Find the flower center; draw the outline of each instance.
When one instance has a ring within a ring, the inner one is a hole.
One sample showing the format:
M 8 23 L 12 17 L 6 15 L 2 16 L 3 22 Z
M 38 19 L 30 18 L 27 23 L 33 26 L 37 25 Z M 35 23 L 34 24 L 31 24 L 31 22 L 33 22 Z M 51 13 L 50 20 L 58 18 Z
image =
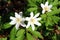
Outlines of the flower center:
M 21 19 L 20 18 L 16 18 L 16 22 L 19 23 L 21 22 Z
M 46 6 L 44 7 L 45 11 L 48 11 L 50 9 Z
M 35 23 L 35 19 L 33 17 L 32 19 L 31 17 L 30 22 L 34 24 Z

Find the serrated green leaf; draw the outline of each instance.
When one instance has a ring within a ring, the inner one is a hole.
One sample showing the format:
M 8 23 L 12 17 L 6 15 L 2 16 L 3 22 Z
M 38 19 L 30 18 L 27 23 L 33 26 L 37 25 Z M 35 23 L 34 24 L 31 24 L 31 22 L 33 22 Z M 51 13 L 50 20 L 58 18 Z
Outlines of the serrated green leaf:
M 31 34 L 27 33 L 27 40 L 34 40 L 33 36 Z
M 32 12 L 37 10 L 37 7 L 32 8 L 34 7 L 27 9 L 28 12 Z
M 43 39 L 43 37 L 40 32 L 36 31 L 33 31 L 32 33 L 35 37 L 39 38 L 38 37 L 42 39 Z
M 36 3 L 35 5 L 34 1 L 30 0 L 26 0 L 28 1 L 28 6 L 32 7 L 36 7 Z
M 55 23 L 52 21 L 51 15 L 50 17 L 48 16 L 45 23 L 46 26 L 51 26 Z
M 56 16 L 53 16 L 52 18 L 55 24 L 58 24 L 58 22 L 60 19 L 60 17 Z M 54 18 L 55 18 L 55 19 L 54 20 Z
M 16 35 L 17 36 L 16 40 L 23 40 L 25 36 L 24 37 L 25 31 L 26 30 L 22 29 L 18 31 Z
M 56 6 L 52 8 L 53 11 L 45 13 L 49 16 L 50 16 L 53 15 L 51 16 L 58 14 L 59 14 L 60 10 L 59 8 L 58 10 Z
M 24 35 L 25 31 L 24 29 L 20 29 L 17 33 L 16 36 L 20 36 L 18 35 L 22 36 L 23 33 Z
M 31 26 L 28 30 L 30 31 L 28 32 L 31 32 L 33 36 L 37 37 L 38 38 L 42 38 L 43 40 L 43 36 L 39 33 L 41 32 L 36 31 L 32 31 L 32 30 Z
M 46 16 L 47 18 L 46 14 L 42 14 L 44 15 L 41 15 L 42 20 L 46 21 Z
M 24 40 L 24 37 L 26 36 L 19 36 L 21 37 L 17 37 L 16 40 Z
M 11 27 L 12 26 L 8 23 L 4 23 L 6 24 L 2 25 L 3 27 L 3 29 L 7 29 Z
M 57 4 L 58 0 L 54 0 L 53 4 L 51 5 L 56 6 L 57 6 L 58 2 Z
M 15 27 L 14 26 L 10 33 L 10 40 L 16 40 L 16 37 L 15 39 L 16 35 L 16 31 L 17 31 Z

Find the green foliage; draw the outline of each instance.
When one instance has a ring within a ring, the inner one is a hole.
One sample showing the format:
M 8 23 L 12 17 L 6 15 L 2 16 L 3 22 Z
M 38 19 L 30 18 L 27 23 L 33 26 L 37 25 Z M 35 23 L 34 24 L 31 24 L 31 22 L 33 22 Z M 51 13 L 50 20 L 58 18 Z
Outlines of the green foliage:
M 16 40 L 24 40 L 24 39 L 25 35 L 24 37 L 25 31 L 24 29 L 21 29 L 17 32 L 16 37 L 17 37 Z
M 40 32 L 36 31 L 32 31 L 31 26 L 28 30 L 27 28 L 28 32 L 30 32 L 34 37 L 43 39 L 43 37 Z
M 7 38 L 0 38 L 0 40 L 7 40 Z
M 12 26 L 8 23 L 4 23 L 6 24 L 2 25 L 3 27 L 3 29 L 7 29 L 11 27 Z
M 35 37 L 39 38 L 38 37 L 42 39 L 43 39 L 43 38 L 40 32 L 37 31 L 33 31 L 32 33 Z
M 27 9 L 28 12 L 30 12 L 33 11 L 31 12 L 38 10 L 36 9 L 38 8 L 35 7 Z
M 56 33 L 54 36 L 53 34 L 52 40 L 57 40 L 57 38 Z
M 29 33 L 27 33 L 27 40 L 34 40 L 33 36 Z
M 14 26 L 10 33 L 10 40 L 16 40 L 16 33 L 17 31 L 15 27 Z
M 60 1 L 59 0 L 27 0 L 26 4 L 27 3 L 27 7 L 23 7 L 26 9 L 22 10 L 24 12 L 24 14 L 23 14 L 25 18 L 26 16 L 29 16 L 29 14 L 30 12 L 34 12 L 34 15 L 37 14 L 39 12 L 40 13 L 40 16 L 39 17 L 41 17 L 43 19 L 40 21 L 41 22 L 41 26 L 38 27 L 38 26 L 35 25 L 35 30 L 33 31 L 31 27 L 30 27 L 27 29 L 27 28 L 19 27 L 20 29 L 16 30 L 15 26 L 10 25 L 9 22 L 6 22 L 6 23 L 1 22 L 2 19 L 1 19 L 1 17 L 3 17 L 3 16 L 0 16 L 0 29 L 2 29 L 2 30 L 0 30 L 0 31 L 9 29 L 12 30 L 10 31 L 10 34 L 8 34 L 9 36 L 8 37 L 9 37 L 9 40 L 36 40 L 36 39 L 39 39 L 40 40 L 40 39 L 44 39 L 45 37 L 48 37 L 49 39 L 51 39 L 51 40 L 59 40 L 59 38 L 60 36 L 58 36 L 58 38 L 57 38 L 57 33 L 55 32 L 55 30 L 60 30 L 60 22 L 59 21 L 60 21 Z M 42 14 L 42 10 L 44 10 L 41 8 L 41 3 L 45 4 L 46 1 L 48 1 L 50 5 L 51 4 L 52 5 L 51 12 L 46 12 L 44 14 Z M 9 20 L 8 21 L 10 21 L 9 16 L 11 16 L 11 15 L 14 16 L 14 14 L 13 14 L 14 12 L 12 12 L 11 13 L 5 16 L 8 16 L 6 18 L 8 18 Z M 7 40 L 7 38 L 0 38 L 0 40 Z M 10 0 L 6 0 L 11 2 Z M 42 33 L 41 33 L 41 30 L 42 30 Z M 57 28 L 54 27 L 56 26 Z M 18 10 L 21 11 L 21 10 Z M 27 23 L 25 22 L 25 23 Z M 19 9 L 20 9 L 20 8 Z M 16 10 L 17 11 L 17 10 Z M 26 13 L 26 14 L 25 13 Z M 25 14 L 25 15 L 24 14 Z M 57 26 L 56 26 L 57 25 Z M 59 32 L 59 31 L 58 31 Z M 58 34 L 59 35 L 59 34 Z
M 60 8 L 57 7 L 60 5 L 60 1 L 57 0 L 47 0 L 49 2 L 49 4 L 51 4 L 52 5 L 52 11 L 51 12 L 47 12 L 44 14 L 41 13 L 41 11 L 42 10 L 41 7 L 39 7 L 41 2 L 42 3 L 42 2 L 45 3 L 46 2 L 45 0 L 28 0 L 28 6 L 27 7 L 29 8 L 27 10 L 26 12 L 32 12 L 33 11 L 34 13 L 40 12 L 41 14 L 40 16 L 41 16 L 42 19 L 41 21 L 42 24 L 44 24 L 44 25 L 42 25 L 42 27 L 40 27 L 43 30 L 43 32 L 45 32 L 45 33 L 43 33 L 44 34 L 44 36 L 48 36 L 51 33 L 51 31 L 53 31 L 54 30 L 54 27 L 53 27 L 55 24 L 58 24 L 59 21 L 60 19 L 60 17 L 58 16 L 60 14 Z M 40 35 L 40 33 L 38 31 L 36 32 L 36 31 L 32 31 L 31 29 L 28 29 L 30 33 L 32 34 L 33 36 L 38 37 L 38 35 Z M 45 26 L 46 27 L 46 30 L 43 30 L 44 28 L 43 26 Z M 54 40 L 57 40 L 55 39 L 56 36 L 53 36 L 53 38 Z M 39 37 L 39 38 L 43 38 L 43 37 Z M 47 32 L 46 30 L 48 30 Z M 37 34 L 37 32 L 39 33 Z M 59 27 L 58 27 L 59 30 Z M 43 28 L 42 27 L 43 27 Z
M 56 7 L 52 9 L 55 10 L 51 12 L 47 12 L 46 14 L 41 15 L 42 19 L 41 23 L 44 23 L 46 27 L 48 30 L 53 29 L 53 27 L 52 26 L 56 24 L 58 24 L 58 23 L 60 19 L 60 17 L 59 17 L 55 15 L 59 15 L 60 11 L 60 9 L 57 9 Z M 50 26 L 50 27 L 49 28 L 49 26 Z

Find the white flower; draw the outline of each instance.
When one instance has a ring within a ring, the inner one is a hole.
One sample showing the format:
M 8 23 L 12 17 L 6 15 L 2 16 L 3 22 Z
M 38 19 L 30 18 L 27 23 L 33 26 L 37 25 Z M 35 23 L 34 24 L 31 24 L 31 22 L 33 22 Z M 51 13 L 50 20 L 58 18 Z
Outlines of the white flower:
M 51 10 L 52 5 L 48 5 L 48 2 L 46 2 L 45 5 L 41 3 L 41 6 L 43 10 L 42 12 L 43 14 L 47 11 L 48 12 L 52 11 Z
M 31 25 L 33 32 L 35 28 L 34 24 L 40 26 L 41 26 L 41 23 L 37 22 L 42 19 L 40 18 L 36 18 L 40 15 L 39 14 L 38 12 L 34 17 L 34 15 L 32 11 L 30 14 L 30 17 L 26 17 L 26 21 L 28 21 L 28 23 L 26 27 L 27 28 Z
M 16 29 L 18 29 L 20 25 L 24 27 L 26 26 L 24 23 L 25 19 L 21 17 L 23 16 L 21 15 L 19 15 L 19 14 L 15 12 L 15 17 L 12 17 L 11 15 L 10 19 L 13 20 L 9 23 L 12 25 L 17 24 L 15 25 Z M 20 14 L 22 13 L 21 11 Z

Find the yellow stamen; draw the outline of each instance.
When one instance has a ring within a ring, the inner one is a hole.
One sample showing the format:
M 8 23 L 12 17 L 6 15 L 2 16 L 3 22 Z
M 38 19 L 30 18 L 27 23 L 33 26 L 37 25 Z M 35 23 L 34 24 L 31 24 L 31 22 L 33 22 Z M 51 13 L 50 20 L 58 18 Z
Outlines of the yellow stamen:
M 46 5 L 44 8 L 45 11 L 48 11 L 49 9 Z
M 20 23 L 21 21 L 21 19 L 20 18 L 16 18 L 16 22 Z
M 35 19 L 33 18 L 31 18 L 31 23 L 35 24 L 33 23 L 35 23 Z

